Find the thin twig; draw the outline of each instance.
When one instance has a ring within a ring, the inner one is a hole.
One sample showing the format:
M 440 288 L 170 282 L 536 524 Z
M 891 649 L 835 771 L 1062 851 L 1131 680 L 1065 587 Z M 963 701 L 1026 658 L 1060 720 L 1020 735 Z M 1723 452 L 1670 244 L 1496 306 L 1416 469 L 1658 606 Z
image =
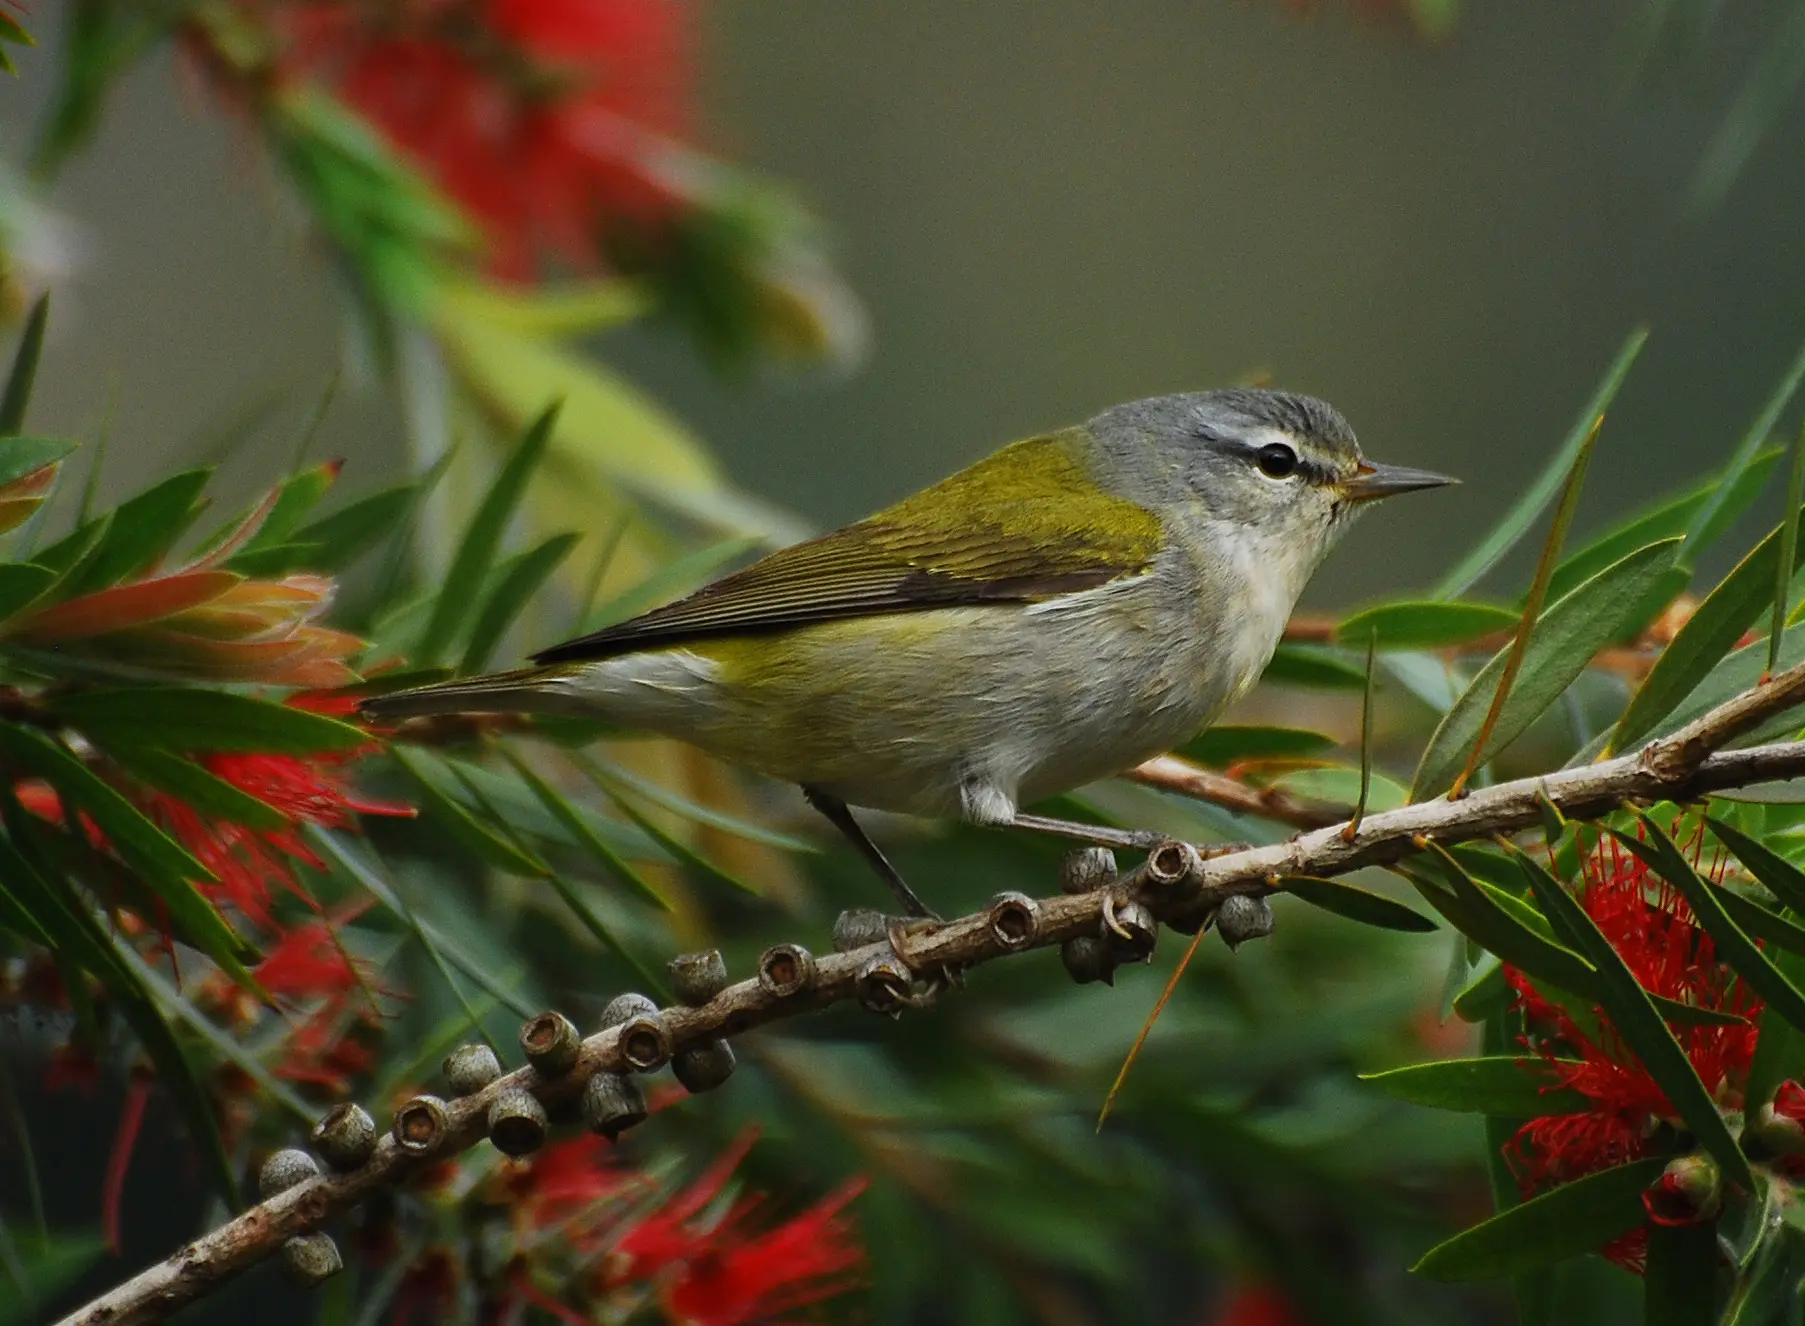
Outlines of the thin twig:
M 1713 791 L 1805 775 L 1805 741 L 1693 756 L 1739 734 L 1805 693 L 1805 665 L 1727 704 L 1680 732 L 1632 755 L 1476 790 L 1457 803 L 1440 798 L 1368 816 L 1350 841 L 1336 825 L 1317 829 L 1282 844 L 1254 848 L 1211 859 L 1199 879 L 1158 887 L 1139 869 L 1104 891 L 1039 899 L 1031 938 L 1005 933 L 987 911 L 958 918 L 906 942 L 903 958 L 915 973 L 974 967 L 1001 957 L 1099 933 L 1105 896 L 1135 895 L 1161 921 L 1209 913 L 1231 894 L 1265 895 L 1286 875 L 1335 875 L 1408 856 L 1421 837 L 1452 844 L 1541 824 L 1543 799 L 1571 818 L 1586 818 L 1615 810 L 1625 798 L 1689 800 Z M 59 1326 L 131 1326 L 160 1320 L 371 1194 L 483 1140 L 488 1107 L 503 1090 L 530 1089 L 553 1112 L 573 1100 L 591 1073 L 625 1069 L 617 1028 L 587 1038 L 575 1070 L 552 1079 L 522 1067 L 470 1097 L 448 1103 L 446 1128 L 426 1155 L 409 1154 L 386 1135 L 369 1161 L 352 1173 L 320 1175 L 259 1204 L 65 1318 Z M 797 995 L 776 996 L 753 979 L 734 984 L 700 1007 L 666 1009 L 661 1016 L 675 1050 L 741 1034 L 758 1026 L 857 998 L 859 968 L 890 953 L 887 942 L 816 959 L 813 985 Z
M 1300 799 L 1280 789 L 1259 787 L 1221 773 L 1206 770 L 1177 757 L 1161 755 L 1142 764 L 1122 775 L 1132 781 L 1232 810 L 1307 829 L 1340 823 L 1346 816 L 1346 808 Z

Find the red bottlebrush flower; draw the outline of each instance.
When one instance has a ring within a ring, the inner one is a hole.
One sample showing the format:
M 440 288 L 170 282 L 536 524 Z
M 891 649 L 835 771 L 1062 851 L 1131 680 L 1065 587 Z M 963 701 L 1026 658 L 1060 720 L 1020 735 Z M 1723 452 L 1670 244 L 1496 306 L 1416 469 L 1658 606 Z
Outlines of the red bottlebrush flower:
M 1706 1088 L 1726 1104 L 1736 1105 L 1754 1052 L 1761 1001 L 1717 958 L 1711 937 L 1696 926 L 1686 900 L 1639 859 L 1606 838 L 1584 859 L 1584 880 L 1576 896 L 1643 987 L 1651 993 L 1749 1019 L 1736 1025 L 1674 1027 L 1674 1033 Z M 1547 1116 L 1528 1121 L 1512 1140 L 1506 1154 L 1526 1195 L 1651 1154 L 1657 1127 L 1679 1115 L 1644 1066 L 1624 1048 L 1600 1009 L 1597 1023 L 1581 1026 L 1568 1011 L 1544 998 L 1521 972 L 1508 968 L 1506 973 L 1527 1023 L 1527 1046 L 1553 1069 L 1557 1083 L 1589 1097 L 1594 1107 L 1585 1113 Z M 1607 1258 L 1638 1271 L 1646 1248 L 1642 1231 L 1634 1231 L 1603 1249 Z M 1721 866 L 1704 873 L 1721 876 Z
M 675 137 L 688 128 L 686 93 L 690 78 L 688 5 L 675 0 L 434 0 L 306 0 L 262 9 L 284 44 L 276 58 L 280 77 L 324 81 L 486 227 L 495 270 L 514 279 L 529 276 L 535 251 L 546 250 L 581 268 L 597 267 L 609 232 L 623 226 L 656 232 L 680 207 Z
M 1254 1284 L 1235 1287 L 1222 1299 L 1210 1320 L 1211 1326 L 1304 1326 L 1303 1318 L 1282 1293 L 1266 1285 Z

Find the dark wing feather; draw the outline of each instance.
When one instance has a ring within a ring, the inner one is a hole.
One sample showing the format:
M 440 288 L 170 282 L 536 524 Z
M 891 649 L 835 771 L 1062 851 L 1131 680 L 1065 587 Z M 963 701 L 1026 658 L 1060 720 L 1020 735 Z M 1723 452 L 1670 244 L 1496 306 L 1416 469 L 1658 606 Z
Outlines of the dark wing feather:
M 1145 570 L 1160 545 L 1158 518 L 1132 502 L 1106 493 L 1087 477 L 1077 454 L 1083 438 L 1067 433 L 1021 442 L 866 520 L 777 552 L 670 604 L 534 655 L 541 664 L 597 659 L 719 635 L 774 631 L 859 616 L 967 604 L 1034 601 L 1094 587 Z

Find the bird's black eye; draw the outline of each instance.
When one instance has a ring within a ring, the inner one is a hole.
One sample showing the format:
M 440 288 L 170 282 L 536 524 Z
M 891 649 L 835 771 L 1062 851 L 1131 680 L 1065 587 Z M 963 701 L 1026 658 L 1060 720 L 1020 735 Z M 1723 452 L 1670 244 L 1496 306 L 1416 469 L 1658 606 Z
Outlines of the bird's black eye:
M 1283 479 L 1295 473 L 1299 463 L 1299 457 L 1294 449 L 1282 443 L 1273 443 L 1261 447 L 1255 454 L 1256 462 L 1262 473 L 1273 479 Z

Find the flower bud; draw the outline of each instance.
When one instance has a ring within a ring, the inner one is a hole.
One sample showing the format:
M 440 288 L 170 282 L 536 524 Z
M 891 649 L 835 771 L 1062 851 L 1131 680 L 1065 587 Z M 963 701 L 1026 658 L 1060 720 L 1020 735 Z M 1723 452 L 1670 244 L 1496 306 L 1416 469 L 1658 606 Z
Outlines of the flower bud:
M 631 1077 L 599 1070 L 590 1077 L 585 1086 L 581 1103 L 585 1123 L 592 1131 L 612 1140 L 627 1129 L 644 1121 L 648 1114 L 645 1096 Z
M 524 1156 L 538 1149 L 544 1142 L 548 1127 L 547 1113 L 542 1103 L 530 1092 L 521 1087 L 500 1092 L 491 1105 L 487 1117 L 487 1130 L 491 1141 L 496 1148 L 511 1157 Z
M 846 909 L 837 917 L 833 930 L 833 939 L 835 950 L 842 953 L 887 940 L 889 919 L 882 913 L 872 909 Z
M 668 964 L 674 994 L 679 1002 L 687 1006 L 696 1007 L 707 1003 L 728 984 L 728 974 L 722 954 L 717 948 L 705 951 L 676 955 Z
M 334 1241 L 329 1235 L 315 1232 L 292 1237 L 284 1242 L 281 1249 L 281 1260 L 288 1277 L 300 1287 L 307 1288 L 319 1284 L 340 1271 L 343 1266 L 342 1258 Z
M 1157 943 L 1158 923 L 1144 904 L 1131 900 L 1113 907 L 1113 923 L 1107 915 L 1099 931 L 1108 956 L 1118 965 L 1151 961 Z
M 1092 846 L 1073 850 L 1063 858 L 1060 875 L 1062 892 L 1075 895 L 1093 892 L 1104 887 L 1116 878 L 1117 868 L 1113 852 L 1106 847 Z
M 1008 891 L 995 896 L 990 903 L 986 913 L 987 926 L 993 938 L 1006 951 L 1018 951 L 1032 945 L 1038 932 L 1039 908 L 1034 899 L 1018 891 Z
M 271 1154 L 260 1167 L 258 1175 L 258 1190 L 260 1199 L 267 1200 L 288 1189 L 319 1175 L 320 1167 L 310 1154 L 297 1148 L 284 1148 Z
M 1805 1155 L 1805 1126 L 1789 1115 L 1777 1112 L 1772 1102 L 1766 1102 L 1757 1108 L 1745 1124 L 1744 1137 L 1752 1142 L 1757 1142 L 1766 1153 L 1781 1156 L 1794 1156 Z
M 815 977 L 815 962 L 809 951 L 796 944 L 781 943 L 764 950 L 758 961 L 758 978 L 760 986 L 773 998 L 785 998 L 805 991 L 813 985 Z
M 528 1060 L 539 1074 L 547 1078 L 562 1076 L 575 1066 L 581 1050 L 581 1038 L 574 1025 L 560 1013 L 547 1010 L 522 1026 L 520 1041 Z
M 1264 898 L 1236 894 L 1224 899 L 1216 911 L 1215 922 L 1219 934 L 1232 950 L 1248 940 L 1266 937 L 1274 931 L 1275 921 L 1270 903 Z
M 855 978 L 855 988 L 861 1005 L 868 1011 L 898 1017 L 911 998 L 914 978 L 908 967 L 892 954 L 881 954 L 868 959 L 860 968 Z
M 312 1134 L 313 1146 L 333 1169 L 341 1171 L 350 1171 L 361 1167 L 373 1153 L 377 1140 L 376 1124 L 368 1112 L 355 1102 L 345 1102 L 331 1108 L 317 1124 Z
M 673 1073 L 681 1085 L 693 1095 L 718 1088 L 731 1076 L 736 1066 L 736 1057 L 731 1045 L 726 1040 L 714 1040 L 690 1046 L 676 1053 L 672 1060 Z
M 1144 873 L 1149 883 L 1168 888 L 1192 880 L 1201 880 L 1204 868 L 1202 855 L 1189 843 L 1173 839 L 1160 843 L 1146 857 Z
M 396 1142 L 403 1150 L 415 1155 L 425 1155 L 434 1150 L 444 1138 L 449 1122 L 444 1103 L 431 1095 L 421 1095 L 413 1098 L 398 1109 L 393 1120 L 392 1133 Z
M 1677 1157 L 1669 1162 L 1660 1178 L 1642 1194 L 1643 1205 L 1652 1223 L 1670 1227 L 1689 1226 L 1714 1219 L 1722 1207 L 1723 1186 L 1720 1169 L 1714 1159 L 1702 1152 Z
M 501 1076 L 502 1068 L 496 1053 L 488 1044 L 474 1043 L 462 1046 L 447 1055 L 442 1064 L 442 1070 L 452 1097 L 463 1097 L 477 1093 Z
M 1106 952 L 1102 939 L 1091 936 L 1080 936 L 1065 941 L 1061 946 L 1061 959 L 1069 975 L 1078 985 L 1100 981 L 1113 986 L 1115 963 Z

